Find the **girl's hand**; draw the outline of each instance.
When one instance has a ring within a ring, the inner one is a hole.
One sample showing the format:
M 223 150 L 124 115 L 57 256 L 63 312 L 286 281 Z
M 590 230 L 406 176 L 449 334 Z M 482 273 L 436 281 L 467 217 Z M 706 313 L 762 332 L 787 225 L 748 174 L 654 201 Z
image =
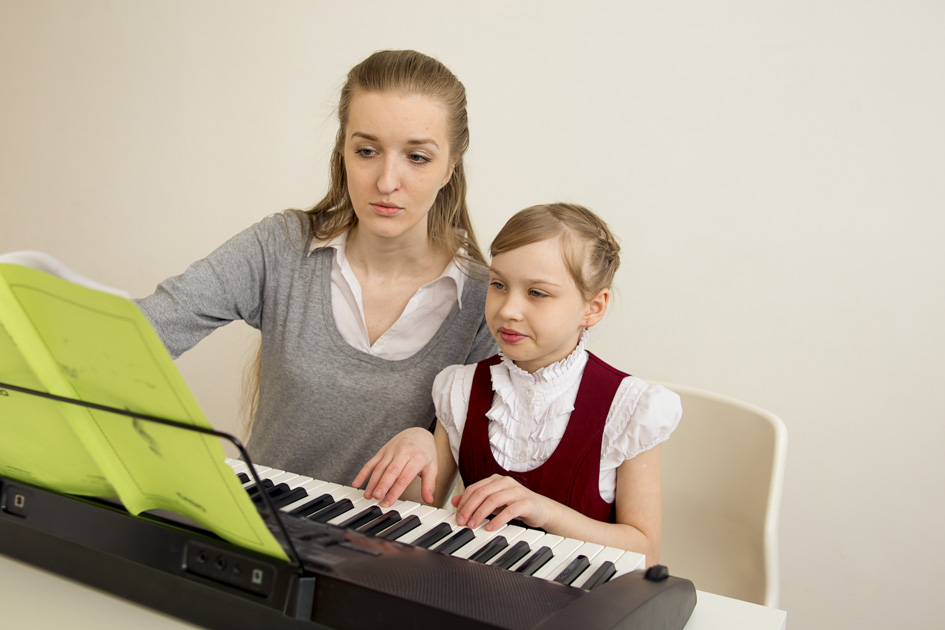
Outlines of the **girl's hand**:
M 359 487 L 370 477 L 363 497 L 369 499 L 381 499 L 380 507 L 388 507 L 396 501 L 411 482 L 419 475 L 421 479 L 421 498 L 428 503 L 432 503 L 434 499 L 434 490 L 437 474 L 437 453 L 433 435 L 427 430 L 420 428 L 412 428 L 403 431 L 390 440 L 362 468 L 352 483 L 353 487 Z
M 493 475 L 467 487 L 463 494 L 452 499 L 452 503 L 457 509 L 456 520 L 458 524 L 471 528 L 477 527 L 491 514 L 497 513 L 485 527 L 486 530 L 492 531 L 506 524 L 513 519 L 519 519 L 532 527 L 543 527 L 557 503 L 548 498 L 529 490 L 509 476 Z

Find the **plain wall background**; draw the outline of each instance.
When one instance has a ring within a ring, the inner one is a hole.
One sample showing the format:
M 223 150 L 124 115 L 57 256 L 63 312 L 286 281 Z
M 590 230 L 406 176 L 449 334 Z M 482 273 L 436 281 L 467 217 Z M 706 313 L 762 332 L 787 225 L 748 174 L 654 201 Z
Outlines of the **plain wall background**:
M 684 383 L 737 397 L 776 412 L 789 426 L 790 446 L 781 524 L 782 599 L 793 628 L 914 628 L 940 625 L 936 601 L 945 578 L 942 447 L 945 443 L 945 302 L 942 285 L 945 274 L 945 3 L 929 1 L 790 2 L 734 0 L 666 2 L 305 2 L 0 0 L 0 250 L 37 249 L 52 253 L 77 271 L 140 297 L 267 213 L 313 204 L 325 191 L 338 88 L 348 68 L 379 48 L 415 48 L 442 59 L 467 85 L 473 139 L 468 159 L 470 200 L 481 242 L 486 246 L 509 215 L 527 205 L 555 200 L 580 202 L 598 211 L 621 237 L 624 249 L 615 306 L 592 336 L 592 349 L 620 367 L 646 378 Z M 249 331 L 240 323 L 216 333 L 178 362 L 210 419 L 219 427 L 238 430 L 238 391 Z

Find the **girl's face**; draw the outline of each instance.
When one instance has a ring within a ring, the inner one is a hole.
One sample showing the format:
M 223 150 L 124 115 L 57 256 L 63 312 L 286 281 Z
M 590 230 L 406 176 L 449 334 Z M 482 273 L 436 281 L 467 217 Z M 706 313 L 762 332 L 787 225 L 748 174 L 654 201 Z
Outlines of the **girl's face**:
M 446 114 L 440 102 L 427 96 L 362 92 L 354 96 L 350 106 L 344 148 L 344 159 L 349 194 L 358 220 L 358 227 L 377 237 L 388 238 L 426 239 L 427 216 L 439 190 L 451 179 L 454 163 L 450 156 Z
M 581 328 L 592 326 L 604 316 L 610 290 L 604 289 L 590 301 L 585 300 L 564 262 L 559 238 L 554 238 L 530 244 L 496 255 L 490 268 L 490 281 L 485 308 L 485 314 L 488 325 L 502 352 L 524 370 L 530 373 L 559 361 L 571 353 L 579 341 Z

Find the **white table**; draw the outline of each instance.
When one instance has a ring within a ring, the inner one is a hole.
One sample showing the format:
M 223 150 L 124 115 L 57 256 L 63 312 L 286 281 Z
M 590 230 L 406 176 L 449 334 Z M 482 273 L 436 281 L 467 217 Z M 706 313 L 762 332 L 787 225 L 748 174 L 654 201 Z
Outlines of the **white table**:
M 72 630 L 100 630 L 104 628 L 134 628 L 138 630 L 196 628 L 196 626 L 83 585 L 0 555 L 0 616 L 4 628 L 30 629 L 65 628 Z M 786 612 L 699 591 L 697 595 L 697 605 L 685 630 L 784 630 L 786 626 Z

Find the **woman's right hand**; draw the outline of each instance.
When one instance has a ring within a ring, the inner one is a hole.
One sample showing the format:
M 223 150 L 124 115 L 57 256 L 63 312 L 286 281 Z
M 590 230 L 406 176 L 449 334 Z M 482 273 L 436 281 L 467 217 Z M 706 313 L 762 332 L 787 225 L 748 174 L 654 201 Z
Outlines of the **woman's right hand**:
M 410 428 L 399 433 L 380 449 L 362 468 L 352 483 L 353 487 L 359 487 L 367 481 L 364 497 L 368 499 L 380 499 L 380 507 L 388 507 L 398 499 L 407 487 L 418 475 L 421 479 L 421 498 L 429 504 L 433 503 L 435 486 L 438 468 L 436 447 L 433 435 L 427 430 L 420 428 Z

